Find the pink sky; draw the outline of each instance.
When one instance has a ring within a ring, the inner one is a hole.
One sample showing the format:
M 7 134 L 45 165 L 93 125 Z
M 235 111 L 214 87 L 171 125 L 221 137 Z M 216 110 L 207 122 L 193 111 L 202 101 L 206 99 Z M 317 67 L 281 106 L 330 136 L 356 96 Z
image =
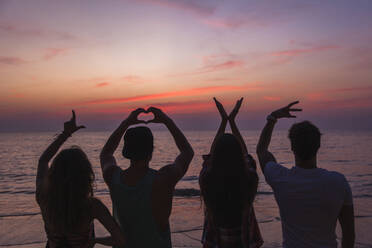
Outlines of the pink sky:
M 59 129 L 58 123 L 69 117 L 71 108 L 75 109 L 80 118 L 96 129 L 105 128 L 125 117 L 131 109 L 155 105 L 162 108 L 190 129 L 215 128 L 219 120 L 211 98 L 217 96 L 230 110 L 235 101 L 241 97 L 245 97 L 240 119 L 245 128 L 259 128 L 266 115 L 273 110 L 294 100 L 300 100 L 304 112 L 298 115 L 302 119 L 311 119 L 325 128 L 341 128 L 372 129 L 372 33 L 370 29 L 372 25 L 372 3 L 368 1 L 323 1 L 319 3 L 307 1 L 222 1 L 148 0 L 126 1 L 22 1 L 0 1 L 0 112 L 0 131 L 47 130 Z M 210 118 L 215 118 L 216 125 L 191 124 L 194 118 L 211 124 Z

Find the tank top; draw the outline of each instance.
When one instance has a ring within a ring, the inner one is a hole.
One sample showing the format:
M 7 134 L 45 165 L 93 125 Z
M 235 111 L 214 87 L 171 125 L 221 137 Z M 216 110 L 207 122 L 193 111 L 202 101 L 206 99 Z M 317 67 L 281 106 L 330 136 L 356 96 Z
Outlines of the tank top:
M 110 191 L 113 208 L 113 215 L 125 234 L 127 239 L 126 247 L 131 248 L 143 248 L 147 247 L 158 248 L 171 248 L 171 241 L 170 230 L 163 231 L 159 230 L 152 214 L 152 206 L 151 199 L 152 187 L 157 171 L 152 169 L 149 169 L 143 178 L 134 186 L 127 186 L 121 179 L 121 169 L 116 169 L 112 176 L 112 181 Z

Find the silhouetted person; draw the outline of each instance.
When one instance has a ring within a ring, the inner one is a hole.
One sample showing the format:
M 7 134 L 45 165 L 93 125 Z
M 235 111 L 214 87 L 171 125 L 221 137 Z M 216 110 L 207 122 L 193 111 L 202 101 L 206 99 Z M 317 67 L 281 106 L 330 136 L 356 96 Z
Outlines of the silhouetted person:
M 319 248 L 337 247 L 335 231 L 337 219 L 339 220 L 342 230 L 342 248 L 354 247 L 355 234 L 352 195 L 350 187 L 344 176 L 339 173 L 330 171 L 317 167 L 317 152 L 320 147 L 321 134 L 317 127 L 307 121 L 294 124 L 289 131 L 289 137 L 295 160 L 295 166 L 289 169 L 277 163 L 275 158 L 268 150 L 273 129 L 278 119 L 283 118 L 296 118 L 290 112 L 295 111 L 302 111 L 291 107 L 299 102 L 293 102 L 287 106 L 271 113 L 267 118 L 267 122 L 261 134 L 257 149 L 258 158 L 267 183 L 272 187 L 280 212 L 283 235 L 283 248 L 306 248 L 310 247 Z
M 244 248 L 242 247 L 251 248 L 260 247 L 263 243 L 253 209 L 253 201 L 257 192 L 258 180 L 255 161 L 249 154 L 245 143 L 236 125 L 235 120 L 243 100 L 243 98 L 239 100 L 229 116 L 226 113 L 223 106 L 214 98 L 217 107 L 222 118 L 221 123 L 211 147 L 210 154 L 203 156 L 204 160 L 203 167 L 199 179 L 201 194 L 205 204 L 205 217 L 202 241 L 204 248 Z M 225 133 L 225 129 L 228 121 L 230 123 L 232 134 Z
M 73 110 L 73 116 L 70 121 L 64 123 L 64 130 L 49 146 L 40 157 L 37 170 L 36 185 L 36 200 L 40 207 L 45 226 L 45 230 L 48 238 L 47 247 L 54 248 L 78 248 L 91 247 L 96 243 L 107 245 L 111 245 L 115 244 L 121 247 L 125 244 L 125 239 L 119 227 L 104 204 L 99 200 L 93 196 L 93 182 L 95 177 L 90 163 L 85 153 L 78 146 L 63 150 L 56 155 L 49 169 L 49 162 L 58 151 L 65 141 L 75 132 L 85 126 L 76 126 L 75 114 Z M 94 229 L 93 220 L 98 219 L 113 237 L 97 238 L 94 237 Z
M 185 174 L 192 159 L 194 154 L 192 148 L 183 134 L 171 119 L 159 109 L 151 107 L 147 110 L 142 109 L 138 109 L 132 112 L 127 119 L 123 121 L 117 129 L 112 134 L 103 148 L 100 156 L 104 179 L 109 188 L 113 206 L 113 212 L 114 216 L 126 234 L 128 248 L 139 247 L 167 248 L 172 247 L 169 223 L 169 219 L 172 207 L 173 192 L 176 184 Z M 168 129 L 172 135 L 180 152 L 173 163 L 165 166 L 159 170 L 149 169 L 149 163 L 152 157 L 153 147 L 153 137 L 149 128 L 145 127 L 137 127 L 128 129 L 129 126 L 141 123 L 163 123 Z M 122 170 L 117 164 L 113 155 L 118 146 L 123 135 L 124 135 L 124 145 L 122 153 L 124 157 L 130 159 L 130 165 L 128 169 Z M 136 119 L 140 113 L 146 113 L 148 112 L 153 113 L 154 119 L 147 122 Z

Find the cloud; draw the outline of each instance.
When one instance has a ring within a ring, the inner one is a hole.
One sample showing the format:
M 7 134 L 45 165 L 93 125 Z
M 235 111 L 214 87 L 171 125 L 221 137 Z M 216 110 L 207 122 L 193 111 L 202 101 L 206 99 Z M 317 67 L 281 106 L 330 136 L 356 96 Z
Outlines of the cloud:
M 49 60 L 54 58 L 60 55 L 66 54 L 65 53 L 69 50 L 66 48 L 48 48 L 45 53 L 43 57 L 44 60 Z
M 0 64 L 11 65 L 21 65 L 27 63 L 27 61 L 23 59 L 18 57 L 14 57 L 0 56 Z
M 180 10 L 191 13 L 198 16 L 207 16 L 212 15 L 215 11 L 215 7 L 202 4 L 201 5 L 202 1 L 191 0 L 176 0 L 178 1 L 170 0 L 138 0 L 136 1 L 142 2 L 149 3 L 166 7 Z
M 142 77 L 134 75 L 128 75 L 123 77 L 122 76 L 122 80 L 126 81 L 124 82 L 137 83 L 143 83 L 144 81 L 144 79 Z
M 48 30 L 41 28 L 35 28 L 23 27 L 17 26 L 13 24 L 0 23 L 0 33 L 5 33 L 9 35 L 23 36 L 40 37 L 44 38 L 49 37 L 61 40 L 74 40 L 78 38 L 75 35 L 65 32 L 58 31 Z
M 296 49 L 284 50 L 271 53 L 271 56 L 279 56 L 277 57 L 284 56 L 290 56 L 288 57 L 298 56 L 304 54 L 306 54 L 316 52 L 339 48 L 339 46 L 333 45 L 329 45 L 327 46 L 320 46 L 302 49 Z
M 109 83 L 107 82 L 104 82 L 96 84 L 96 87 L 99 88 L 104 87 L 109 85 Z
M 245 62 L 242 60 L 233 55 L 229 54 L 225 54 L 221 55 L 213 55 L 205 56 L 202 58 L 203 62 L 203 65 L 195 70 L 190 72 L 180 73 L 168 75 L 172 77 L 175 76 L 182 76 L 189 75 L 202 74 L 209 73 L 217 71 L 226 70 L 230 69 L 237 68 L 244 66 Z
M 244 64 L 244 62 L 240 60 L 229 60 L 221 63 L 209 65 L 207 65 L 201 68 L 196 72 L 194 73 L 206 73 L 215 71 L 222 70 L 230 69 L 243 66 Z
M 235 86 L 231 85 L 213 86 L 196 88 L 178 91 L 173 91 L 155 94 L 142 95 L 130 97 L 120 98 L 101 99 L 88 101 L 81 104 L 108 104 L 121 103 L 141 101 L 158 99 L 162 99 L 166 98 L 184 96 L 190 96 L 210 94 L 215 94 L 219 92 L 238 91 L 247 90 L 251 89 L 252 90 L 262 89 L 262 86 L 255 84 L 244 84 L 246 85 Z
M 317 91 L 311 92 L 306 95 L 306 99 L 310 101 L 319 102 L 331 102 L 335 101 L 334 96 L 338 93 L 345 93 L 354 92 L 365 92 L 372 91 L 372 86 L 366 86 L 362 87 L 358 87 L 338 88 L 328 89 L 321 91 Z
M 270 101 L 280 101 L 281 99 L 281 97 L 275 96 L 264 96 L 263 99 Z
M 237 19 L 213 18 L 209 18 L 207 19 L 203 19 L 202 22 L 203 23 L 208 26 L 215 28 L 237 28 L 242 26 L 247 23 L 243 20 L 241 19 Z

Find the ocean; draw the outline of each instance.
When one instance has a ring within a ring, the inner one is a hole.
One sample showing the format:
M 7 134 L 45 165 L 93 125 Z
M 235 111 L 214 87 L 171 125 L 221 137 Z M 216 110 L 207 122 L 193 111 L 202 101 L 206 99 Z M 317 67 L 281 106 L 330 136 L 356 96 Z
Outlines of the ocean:
M 45 247 L 45 235 L 39 209 L 35 201 L 35 177 L 38 158 L 46 147 L 53 139 L 55 133 L 0 133 L 0 246 L 13 247 Z M 322 142 L 318 157 L 318 166 L 330 170 L 337 171 L 345 175 L 352 188 L 355 212 L 356 232 L 356 247 L 372 247 L 372 237 L 369 233 L 372 223 L 372 132 L 330 131 L 323 131 Z M 194 148 L 195 156 L 185 177 L 177 184 L 171 218 L 172 241 L 174 247 L 201 247 L 200 239 L 203 220 L 203 209 L 198 192 L 198 177 L 202 162 L 202 155 L 207 154 L 216 131 L 189 131 L 184 133 Z M 262 173 L 258 171 L 260 179 L 258 193 L 255 202 L 256 213 L 264 240 L 264 247 L 281 247 L 281 229 L 279 212 L 271 189 L 264 180 Z M 94 167 L 96 177 L 95 186 L 95 196 L 99 198 L 111 209 L 111 204 L 108 191 L 103 181 L 99 163 L 99 153 L 111 132 L 82 132 L 75 133 L 63 146 L 78 145 L 86 152 Z M 155 147 L 151 167 L 156 169 L 174 161 L 177 154 L 177 149 L 170 134 L 165 131 L 154 131 Z M 280 163 L 288 167 L 293 166 L 293 157 L 286 131 L 274 131 L 270 149 Z M 260 131 L 243 131 L 248 148 L 255 158 L 255 149 Z M 126 168 L 129 164 L 121 155 L 122 143 L 116 154 L 117 162 L 122 168 Z M 96 222 L 96 232 L 97 236 L 106 234 L 101 224 Z M 340 241 L 340 229 L 338 225 L 337 230 L 338 241 Z

